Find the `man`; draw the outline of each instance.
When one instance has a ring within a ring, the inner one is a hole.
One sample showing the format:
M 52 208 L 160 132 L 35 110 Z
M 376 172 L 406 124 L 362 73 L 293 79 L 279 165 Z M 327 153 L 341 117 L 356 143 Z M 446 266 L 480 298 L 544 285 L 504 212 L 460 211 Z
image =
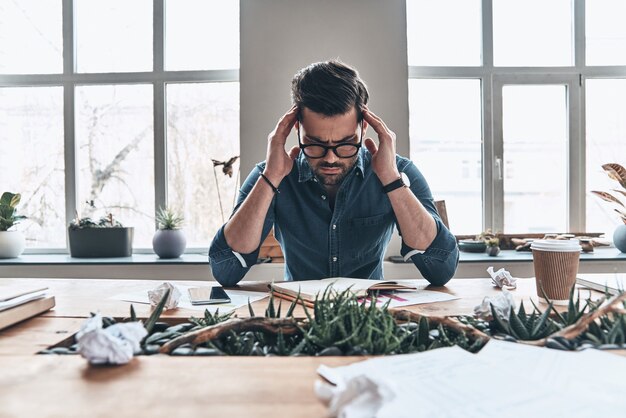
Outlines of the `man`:
M 395 224 L 402 237 L 402 255 L 411 259 L 424 277 L 434 285 L 443 285 L 454 275 L 458 262 L 458 250 L 454 236 L 446 228 L 437 214 L 429 188 L 423 176 L 410 160 L 395 154 L 395 135 L 380 118 L 367 108 L 369 96 L 367 89 L 356 70 L 337 60 L 312 64 L 299 71 L 292 80 L 293 107 L 283 116 L 269 136 L 266 161 L 258 164 L 242 185 L 237 205 L 230 219 L 217 233 L 210 248 L 209 255 L 213 276 L 224 286 L 236 285 L 256 262 L 260 246 L 272 227 L 285 255 L 285 280 L 320 279 L 330 277 L 383 278 L 382 261 Z M 285 151 L 286 139 L 295 128 L 300 145 Z M 380 139 L 378 146 L 371 138 L 363 139 L 369 125 Z M 403 180 L 400 173 L 408 176 L 408 182 Z

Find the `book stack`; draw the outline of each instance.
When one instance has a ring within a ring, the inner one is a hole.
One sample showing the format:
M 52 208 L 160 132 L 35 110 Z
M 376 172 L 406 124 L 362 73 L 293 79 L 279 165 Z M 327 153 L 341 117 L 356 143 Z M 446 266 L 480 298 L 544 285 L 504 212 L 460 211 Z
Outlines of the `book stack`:
M 20 286 L 11 286 L 9 287 L 0 287 L 0 330 L 49 310 L 55 306 L 55 298 L 47 293 L 48 287 Z

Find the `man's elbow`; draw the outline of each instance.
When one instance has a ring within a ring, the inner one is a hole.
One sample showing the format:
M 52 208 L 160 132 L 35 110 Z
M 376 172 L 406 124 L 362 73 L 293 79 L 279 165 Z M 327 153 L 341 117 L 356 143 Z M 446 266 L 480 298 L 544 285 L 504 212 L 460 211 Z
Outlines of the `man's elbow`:
M 452 279 L 456 272 L 458 265 L 459 253 L 458 255 L 458 250 L 450 254 L 448 260 L 435 266 L 431 266 L 428 272 L 424 275 L 425 279 L 429 281 L 431 285 L 436 286 L 444 286 Z

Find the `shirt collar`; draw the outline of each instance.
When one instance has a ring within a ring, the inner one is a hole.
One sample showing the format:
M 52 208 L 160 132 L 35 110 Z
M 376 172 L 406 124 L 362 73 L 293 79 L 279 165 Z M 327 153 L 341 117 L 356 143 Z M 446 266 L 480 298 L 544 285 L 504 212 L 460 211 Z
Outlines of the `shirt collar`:
M 310 180 L 314 178 L 314 174 L 310 166 L 306 157 L 303 152 L 300 152 L 297 160 L 297 164 L 299 173 L 298 182 L 305 182 Z M 362 146 L 359 151 L 355 165 L 355 170 L 360 171 L 362 178 L 364 174 L 364 156 L 366 148 Z

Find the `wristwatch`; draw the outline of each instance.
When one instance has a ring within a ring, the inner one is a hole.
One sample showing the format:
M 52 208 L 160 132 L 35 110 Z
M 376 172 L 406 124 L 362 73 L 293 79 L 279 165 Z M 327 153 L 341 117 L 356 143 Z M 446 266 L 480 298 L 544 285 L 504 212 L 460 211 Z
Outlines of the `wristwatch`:
M 408 187 L 410 186 L 409 181 L 407 175 L 403 172 L 402 171 L 401 176 L 401 177 L 394 181 L 384 186 L 383 185 L 383 189 L 384 193 L 388 193 L 397 189 L 401 187 Z

